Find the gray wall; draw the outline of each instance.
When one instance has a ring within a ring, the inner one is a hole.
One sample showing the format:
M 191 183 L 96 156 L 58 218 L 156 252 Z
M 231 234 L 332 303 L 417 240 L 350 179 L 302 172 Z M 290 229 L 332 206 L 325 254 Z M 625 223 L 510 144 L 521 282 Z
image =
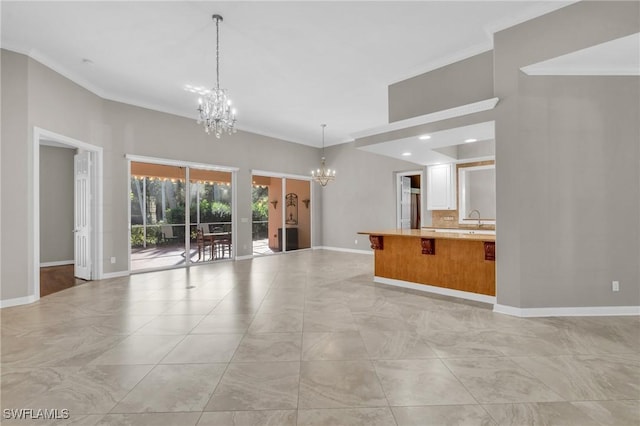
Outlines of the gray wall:
M 1 186 L 2 192 L 1 235 L 2 255 L 0 296 L 3 300 L 27 296 L 28 266 L 31 239 L 29 215 L 31 203 L 27 198 L 29 179 L 28 175 L 29 165 L 27 161 L 28 143 L 27 84 L 28 76 L 26 71 L 28 61 L 25 56 L 7 53 L 3 49 L 2 54 L 1 83 L 2 87 L 1 136 Z
M 75 149 L 47 146 L 40 146 L 40 263 L 74 260 L 74 239 L 73 235 L 74 223 L 74 161 Z
M 640 304 L 640 276 L 638 265 L 640 240 L 639 129 L 640 78 L 636 77 L 541 77 L 527 76 L 519 71 L 520 67 L 640 31 L 640 2 L 580 2 L 496 34 L 494 45 L 496 94 L 501 100 L 496 109 L 497 237 L 497 303 L 518 307 L 611 306 Z M 611 280 L 621 280 L 620 293 L 611 291 Z
M 493 97 L 493 51 L 483 53 L 391 85 L 388 88 L 389 110 L 389 122 L 393 122 L 459 106 L 491 98 Z
M 322 207 L 323 245 L 327 247 L 335 247 L 362 250 L 370 250 L 369 236 L 356 234 L 359 231 L 366 231 L 396 228 L 396 177 L 394 172 L 418 170 L 421 166 L 408 162 L 389 158 L 357 149 L 353 143 L 330 146 L 326 150 L 327 166 L 337 170 L 336 181 L 322 189 L 323 199 Z M 357 238 L 358 244 L 354 243 Z

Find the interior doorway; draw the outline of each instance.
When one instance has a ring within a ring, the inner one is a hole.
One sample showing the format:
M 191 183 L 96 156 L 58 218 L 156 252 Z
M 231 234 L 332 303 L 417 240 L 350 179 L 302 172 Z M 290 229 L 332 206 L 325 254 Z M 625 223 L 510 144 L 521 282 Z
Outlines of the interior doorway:
M 404 229 L 420 229 L 422 225 L 423 201 L 423 172 L 420 170 L 416 171 L 399 172 L 396 174 L 397 184 L 397 228 Z
M 34 301 L 45 295 L 53 293 L 89 280 L 99 279 L 102 275 L 102 211 L 98 208 L 102 200 L 102 148 L 39 128 L 34 128 L 32 151 L 33 177 L 32 184 L 33 216 L 33 256 L 29 279 Z

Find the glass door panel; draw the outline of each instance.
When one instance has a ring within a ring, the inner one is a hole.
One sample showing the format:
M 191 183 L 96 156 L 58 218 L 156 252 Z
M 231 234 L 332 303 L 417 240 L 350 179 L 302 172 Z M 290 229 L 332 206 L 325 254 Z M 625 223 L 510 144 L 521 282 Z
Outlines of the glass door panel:
M 232 229 L 232 172 L 189 168 L 190 182 L 190 218 L 191 262 L 201 262 L 233 258 Z
M 286 243 L 286 251 L 302 249 L 311 247 L 310 183 L 310 181 L 287 178 L 285 185 L 285 203 L 284 208 L 285 236 L 282 237 Z
M 131 162 L 131 178 L 130 187 L 131 215 L 130 219 L 131 233 L 130 247 L 131 251 L 131 270 L 140 270 L 185 265 L 185 169 L 180 167 L 138 162 Z
M 272 254 L 276 252 L 282 251 L 281 241 L 278 240 L 278 233 L 282 228 L 282 179 L 275 177 L 253 175 L 252 180 L 252 229 L 253 255 L 256 256 Z

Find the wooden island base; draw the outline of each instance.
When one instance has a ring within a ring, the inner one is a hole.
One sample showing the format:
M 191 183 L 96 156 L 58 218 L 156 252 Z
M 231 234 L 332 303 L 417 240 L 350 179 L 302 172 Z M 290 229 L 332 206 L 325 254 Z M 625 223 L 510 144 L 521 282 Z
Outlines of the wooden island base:
M 396 285 L 489 303 L 495 303 L 495 236 L 491 235 L 438 233 L 416 230 L 399 230 L 382 232 L 361 232 L 370 235 L 370 240 L 375 251 L 375 281 L 387 284 Z

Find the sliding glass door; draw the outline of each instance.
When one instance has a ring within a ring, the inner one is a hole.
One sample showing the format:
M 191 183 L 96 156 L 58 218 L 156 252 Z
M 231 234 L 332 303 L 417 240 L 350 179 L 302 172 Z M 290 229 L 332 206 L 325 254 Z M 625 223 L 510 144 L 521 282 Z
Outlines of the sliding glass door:
M 233 235 L 233 193 L 232 182 L 233 172 L 180 165 L 154 164 L 150 162 L 131 161 L 130 203 L 131 253 L 131 271 L 169 268 L 210 261 L 234 258 Z
M 252 178 L 252 217 L 253 255 L 257 256 L 286 251 L 291 251 L 311 247 L 311 216 L 310 212 L 311 186 L 309 180 L 254 174 Z

